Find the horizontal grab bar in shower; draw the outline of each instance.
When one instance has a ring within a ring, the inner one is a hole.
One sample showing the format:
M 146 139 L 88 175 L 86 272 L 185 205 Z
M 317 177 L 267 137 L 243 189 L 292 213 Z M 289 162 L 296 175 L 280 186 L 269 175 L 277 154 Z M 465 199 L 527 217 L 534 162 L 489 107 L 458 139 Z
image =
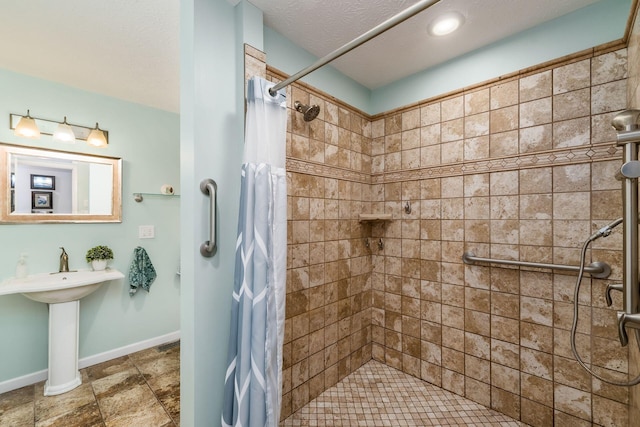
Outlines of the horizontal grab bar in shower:
M 464 252 L 462 259 L 465 264 L 474 264 L 478 262 L 498 264 L 537 268 L 543 268 L 548 269 L 579 272 L 580 266 L 563 265 L 543 263 L 528 262 L 522 261 L 496 259 L 477 257 L 471 252 Z M 584 268 L 584 272 L 588 273 L 597 278 L 607 278 L 611 272 L 610 266 L 604 262 L 593 262 Z

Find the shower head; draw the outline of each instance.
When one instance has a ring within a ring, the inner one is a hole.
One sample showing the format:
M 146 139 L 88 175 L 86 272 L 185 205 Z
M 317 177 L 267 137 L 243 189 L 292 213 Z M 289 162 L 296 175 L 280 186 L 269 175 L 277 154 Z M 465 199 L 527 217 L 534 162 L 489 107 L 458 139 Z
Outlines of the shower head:
M 302 104 L 298 101 L 295 101 L 294 106 L 297 111 L 303 113 L 304 120 L 308 122 L 311 121 L 317 117 L 320 111 L 320 107 L 315 104 L 311 106 Z

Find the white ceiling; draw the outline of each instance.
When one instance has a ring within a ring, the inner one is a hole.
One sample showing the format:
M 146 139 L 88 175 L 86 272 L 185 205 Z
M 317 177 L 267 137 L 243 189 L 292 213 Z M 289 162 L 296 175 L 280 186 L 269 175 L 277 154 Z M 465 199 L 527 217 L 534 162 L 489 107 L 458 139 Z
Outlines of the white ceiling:
M 179 0 L 23 0 L 2 2 L 0 17 L 0 68 L 59 82 L 82 89 L 173 112 L 179 112 Z M 376 88 L 593 3 L 598 0 L 443 0 L 438 4 L 335 61 L 333 65 L 347 76 L 372 89 Z M 409 6 L 418 0 L 249 0 L 264 12 L 265 24 L 318 57 L 325 55 Z M 434 16 L 454 9 L 466 16 L 466 23 L 459 32 L 437 40 L 426 35 L 426 26 Z
M 2 1 L 0 9 L 0 67 L 21 73 L 59 82 L 82 89 L 174 112 L 179 112 L 179 0 L 12 0 Z
M 370 89 L 375 89 L 504 38 L 552 19 L 594 3 L 599 0 L 442 0 L 438 3 L 333 62 L 333 66 L 346 75 Z M 326 55 L 418 1 L 413 0 L 248 0 L 263 11 L 266 25 L 318 57 Z M 455 10 L 465 16 L 465 23 L 457 32 L 438 39 L 428 35 L 426 28 L 435 17 Z

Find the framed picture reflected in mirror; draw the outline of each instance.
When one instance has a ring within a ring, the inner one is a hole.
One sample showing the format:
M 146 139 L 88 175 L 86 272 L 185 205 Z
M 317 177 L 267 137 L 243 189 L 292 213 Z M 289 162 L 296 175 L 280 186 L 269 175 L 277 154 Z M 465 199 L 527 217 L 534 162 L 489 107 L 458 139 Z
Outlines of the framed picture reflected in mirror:
M 32 209 L 53 209 L 53 201 L 52 197 L 53 193 L 52 192 L 38 191 L 32 191 Z

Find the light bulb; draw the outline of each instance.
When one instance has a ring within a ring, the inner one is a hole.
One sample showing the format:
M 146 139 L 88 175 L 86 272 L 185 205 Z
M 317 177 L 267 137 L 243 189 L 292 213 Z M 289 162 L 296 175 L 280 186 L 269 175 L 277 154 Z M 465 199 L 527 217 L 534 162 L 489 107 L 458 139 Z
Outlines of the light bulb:
M 429 24 L 428 28 L 428 32 L 432 35 L 437 36 L 443 36 L 451 33 L 458 29 L 464 22 L 464 17 L 460 13 L 456 12 L 451 12 L 443 15 L 437 18 Z
M 99 127 L 98 123 L 96 123 L 96 127 L 92 130 L 87 138 L 87 143 L 92 146 L 97 147 L 106 147 L 108 144 L 106 137 L 103 131 Z
M 34 119 L 30 115 L 29 109 L 27 115 L 22 117 L 19 121 L 14 130 L 14 134 L 17 136 L 29 138 L 36 139 L 40 138 L 40 131 Z
M 67 122 L 66 115 L 64 118 L 64 122 L 59 124 L 56 130 L 53 135 L 53 140 L 58 142 L 67 143 L 76 143 L 76 138 L 72 128 Z

